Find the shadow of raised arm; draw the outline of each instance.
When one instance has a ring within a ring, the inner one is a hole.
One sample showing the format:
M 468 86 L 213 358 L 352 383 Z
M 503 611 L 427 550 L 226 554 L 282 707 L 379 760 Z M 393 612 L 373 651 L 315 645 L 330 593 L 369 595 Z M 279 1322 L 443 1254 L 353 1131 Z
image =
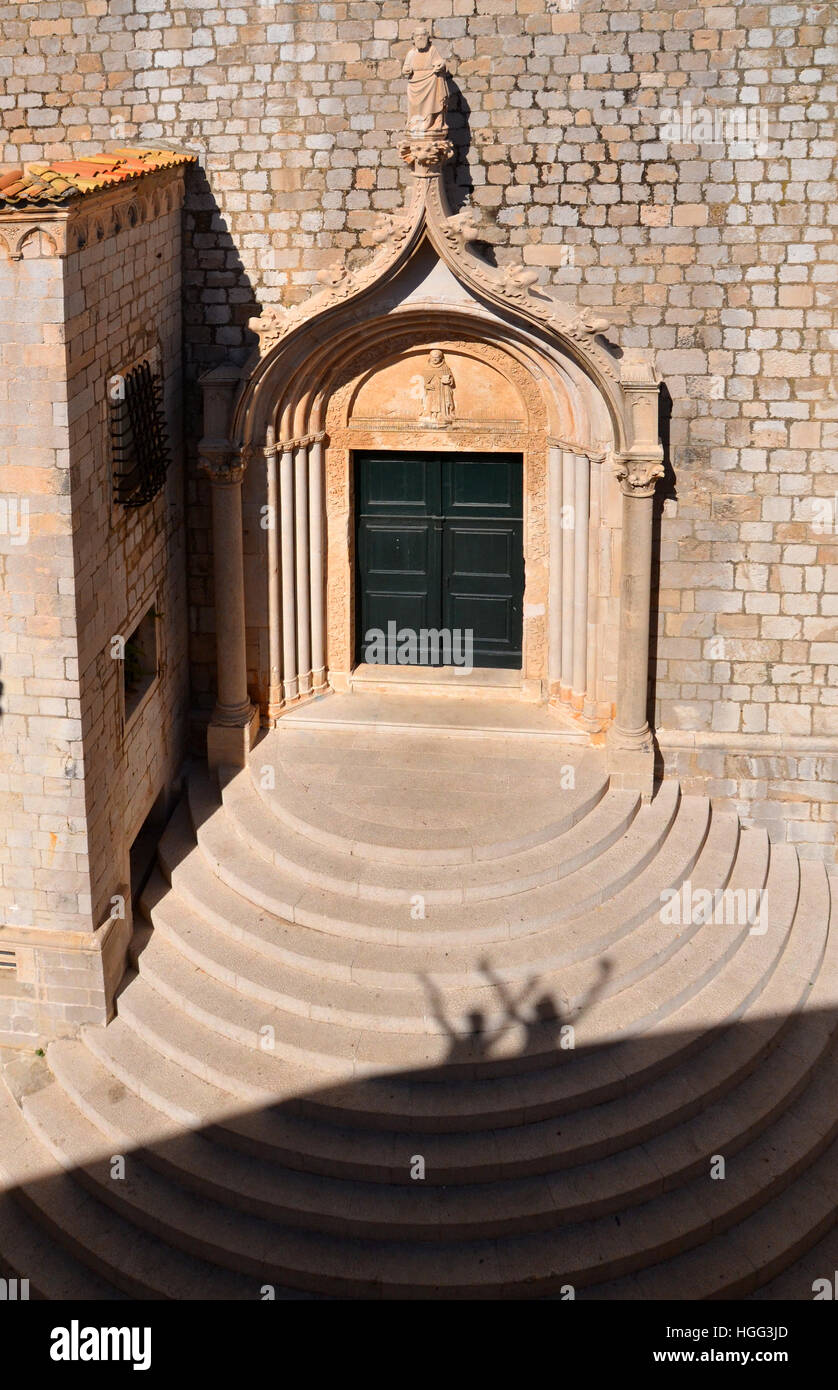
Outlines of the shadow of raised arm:
M 531 994 L 538 984 L 538 977 L 530 977 L 517 999 L 513 998 L 504 981 L 494 971 L 485 957 L 479 963 L 479 967 L 502 1001 L 507 1018 L 512 1022 L 524 1023 L 527 1021 L 520 1015 L 520 1008 L 526 998 Z
M 450 1039 L 456 1040 L 458 1035 L 446 1016 L 442 996 L 440 992 L 431 979 L 425 974 L 419 971 L 419 976 L 424 986 L 429 999 L 431 1009 L 435 1018 Z

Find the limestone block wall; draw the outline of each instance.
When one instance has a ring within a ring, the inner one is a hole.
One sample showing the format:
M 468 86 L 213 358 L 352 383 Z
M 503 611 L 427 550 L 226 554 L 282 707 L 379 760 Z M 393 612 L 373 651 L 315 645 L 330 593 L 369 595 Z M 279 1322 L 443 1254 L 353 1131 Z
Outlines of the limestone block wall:
M 76 605 L 91 865 L 91 908 L 94 925 L 108 912 L 111 897 L 129 877 L 127 849 L 162 789 L 173 782 L 182 760 L 188 690 L 183 479 L 180 456 L 182 394 L 181 371 L 181 212 L 179 198 L 175 206 L 69 256 L 66 262 L 68 369 L 72 416 L 69 426 L 74 511 Z M 150 504 L 136 509 L 122 507 L 113 500 L 107 421 L 108 384 L 144 355 L 160 365 L 164 380 L 165 413 L 174 456 L 165 488 Z M 113 637 L 127 637 L 153 603 L 156 615 L 159 677 L 129 721 L 125 716 L 121 662 L 110 654 Z
M 36 1032 L 35 961 L 29 949 L 20 954 L 28 926 L 49 933 L 77 931 L 90 915 L 84 779 L 76 775 L 83 755 L 75 613 L 72 514 L 68 469 L 66 356 L 62 337 L 65 308 L 62 261 L 37 230 L 24 244 L 19 262 L 0 255 L 0 300 L 5 307 L 0 330 L 0 576 L 0 680 L 2 684 L 2 719 L 0 723 L 0 913 L 2 950 L 17 950 L 17 972 L 0 976 L 0 1032 Z
M 150 202 L 134 224 L 108 196 L 85 199 L 84 216 L 65 213 L 26 234 L 19 261 L 0 254 L 0 293 L 6 310 L 0 332 L 0 566 L 0 679 L 3 683 L 0 752 L 0 949 L 14 953 L 15 970 L 0 972 L 0 1040 L 53 1035 L 109 1016 L 131 926 L 129 844 L 155 800 L 174 781 L 183 756 L 188 690 L 181 436 L 180 190 L 154 212 Z M 152 350 L 163 367 L 174 460 L 164 492 L 145 508 L 130 512 L 113 504 L 106 410 L 109 378 Z M 128 726 L 124 723 L 122 664 L 112 656 L 112 637 L 126 636 L 153 601 L 159 611 L 160 674 Z M 114 897 L 125 898 L 125 911 L 111 907 Z M 2 250 L 8 224 L 0 217 Z
M 755 756 L 792 758 L 756 784 L 731 754 L 724 778 L 760 819 L 764 800 L 783 799 L 788 770 L 803 804 L 824 809 L 835 797 L 838 727 L 836 672 L 838 397 L 836 381 L 838 265 L 835 226 L 836 15 L 829 5 L 804 3 L 685 5 L 682 0 L 362 0 L 190 10 L 174 0 L 56 0 L 48 6 L 6 5 L 0 48 L 0 109 L 7 159 L 96 151 L 106 140 L 179 141 L 199 154 L 204 175 L 194 177 L 187 208 L 187 364 L 192 376 L 228 356 L 246 356 L 251 305 L 301 301 L 336 257 L 367 257 L 376 212 L 398 206 L 409 178 L 394 148 L 405 102 L 399 72 L 415 19 L 429 19 L 460 91 L 450 117 L 459 153 L 453 177 L 486 217 L 499 260 L 520 258 L 573 298 L 623 310 L 622 345 L 654 348 L 667 388 L 668 502 L 661 516 L 653 698 L 656 726 L 687 743 L 666 756 L 674 767 L 700 733 L 716 762 L 734 735 L 754 737 Z M 189 478 L 191 653 L 195 702 L 207 710 L 213 699 L 213 615 L 206 492 Z M 813 815 L 798 823 L 813 853 L 833 853 L 831 829 Z M 805 739 L 819 739 L 815 777 L 809 778 Z

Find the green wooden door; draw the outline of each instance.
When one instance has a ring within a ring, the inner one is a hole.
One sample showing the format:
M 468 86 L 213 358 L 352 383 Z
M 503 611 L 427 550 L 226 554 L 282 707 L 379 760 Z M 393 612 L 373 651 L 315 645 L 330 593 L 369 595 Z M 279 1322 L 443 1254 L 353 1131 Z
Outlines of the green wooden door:
M 369 634 L 393 632 L 432 630 L 460 634 L 452 649 L 462 653 L 463 634 L 470 634 L 475 667 L 521 667 L 524 575 L 523 552 L 523 468 L 520 454 L 471 455 L 365 452 L 356 454 L 357 656 L 358 661 L 394 660 L 392 654 L 382 659 Z M 443 664 L 446 647 L 430 643 L 422 660 Z M 410 653 L 402 646 L 400 660 Z

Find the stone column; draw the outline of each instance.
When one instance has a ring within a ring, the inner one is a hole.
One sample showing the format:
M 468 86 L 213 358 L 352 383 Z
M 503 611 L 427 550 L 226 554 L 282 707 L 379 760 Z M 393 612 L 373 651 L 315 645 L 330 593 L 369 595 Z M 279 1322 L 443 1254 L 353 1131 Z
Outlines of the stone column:
M 268 719 L 275 722 L 284 707 L 282 680 L 282 618 L 280 540 L 280 508 L 278 458 L 274 427 L 270 426 L 267 432 L 265 453 L 267 476 L 268 527 L 267 532 L 268 578 L 269 638 L 269 666 Z
M 608 764 L 613 786 L 640 791 L 645 801 L 652 797 L 654 782 L 654 743 L 647 715 L 650 632 L 653 509 L 656 483 L 663 474 L 663 453 L 658 441 L 659 386 L 646 364 L 630 361 L 624 368 L 623 385 L 633 437 L 629 450 L 615 460 L 623 497 L 621 605 L 616 718 L 608 734 Z
M 563 619 L 562 608 L 562 576 L 563 554 L 562 509 L 562 449 L 557 445 L 551 444 L 549 450 L 549 489 L 548 493 L 550 522 L 549 607 L 549 692 L 550 698 L 560 699 L 561 692 Z
M 590 464 L 586 455 L 578 454 L 575 461 L 575 506 L 574 521 L 575 543 L 574 562 L 572 704 L 575 711 L 581 713 L 583 708 L 587 689 L 588 606 L 589 574 L 590 490 Z
M 295 550 L 296 572 L 297 638 L 297 669 L 300 695 L 308 695 L 312 689 L 309 542 L 308 474 L 309 463 L 308 440 L 304 440 L 297 447 L 295 457 Z
M 241 491 L 249 450 L 237 451 L 227 436 L 234 389 L 240 377 L 237 369 L 224 366 L 200 378 L 204 389 L 204 436 L 199 447 L 200 466 L 212 483 L 212 519 L 217 661 L 217 700 L 208 731 L 208 761 L 211 769 L 224 765 L 244 766 L 259 729 L 259 713 L 249 699 L 247 684 L 242 512 Z
M 576 538 L 575 457 L 569 450 L 564 450 L 562 469 L 562 525 L 563 531 L 562 554 L 562 573 L 561 678 L 560 699 L 566 703 L 571 702 L 573 685 L 574 595 Z M 569 512 L 573 525 L 567 525 Z
M 279 486 L 280 504 L 282 624 L 283 672 L 283 688 L 285 704 L 295 700 L 298 694 L 298 677 L 296 631 L 296 594 L 294 494 L 294 465 L 293 444 L 287 443 L 282 446 Z
M 324 533 L 325 510 L 324 495 L 324 435 L 318 434 L 312 440 L 309 456 L 309 550 L 310 578 L 312 689 L 316 694 L 326 689 Z

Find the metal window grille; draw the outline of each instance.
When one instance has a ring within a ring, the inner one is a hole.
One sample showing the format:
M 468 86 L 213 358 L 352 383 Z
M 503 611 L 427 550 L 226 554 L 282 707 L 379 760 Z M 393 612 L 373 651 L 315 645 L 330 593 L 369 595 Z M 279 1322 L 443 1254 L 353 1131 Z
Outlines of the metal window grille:
M 161 378 L 144 358 L 124 375 L 118 397 L 110 400 L 110 426 L 112 449 L 114 491 L 117 502 L 126 507 L 139 507 L 151 501 L 160 491 L 164 485 L 171 457 L 163 407 Z

